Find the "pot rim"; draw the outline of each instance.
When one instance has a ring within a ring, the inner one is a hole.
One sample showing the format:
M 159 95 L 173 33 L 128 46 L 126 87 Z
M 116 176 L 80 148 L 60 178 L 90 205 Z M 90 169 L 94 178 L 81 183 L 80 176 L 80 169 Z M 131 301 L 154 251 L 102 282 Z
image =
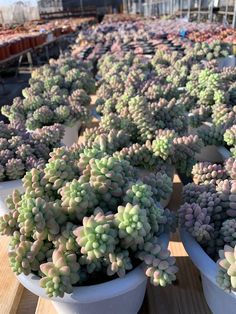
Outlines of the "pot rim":
M 12 188 L 12 186 L 13 184 L 17 186 L 20 184 L 22 184 L 22 179 L 16 179 L 16 180 L 0 181 L 0 189 L 3 188 L 5 189 Z
M 183 243 L 185 249 L 195 266 L 198 268 L 202 275 L 212 282 L 215 285 L 221 289 L 218 285 L 216 281 L 217 269 L 217 263 L 212 260 L 207 254 L 196 240 L 192 237 L 190 233 L 183 228 L 181 228 L 180 231 L 181 239 Z M 236 292 L 229 292 L 222 289 L 222 292 L 224 292 L 230 295 L 231 297 L 236 298 Z
M 26 288 L 35 294 L 41 297 L 54 301 L 64 303 L 91 303 L 112 298 L 126 293 L 136 288 L 142 283 L 148 280 L 146 276 L 143 269 L 143 264 L 141 264 L 135 268 L 128 273 L 122 278 L 118 278 L 99 284 L 88 286 L 75 287 L 71 294 L 65 294 L 63 298 L 58 297 L 50 298 L 46 295 L 45 289 L 40 287 L 39 281 L 40 279 L 37 275 L 31 274 L 27 276 L 23 274 L 18 275 L 17 277 L 21 284 Z M 164 247 L 168 246 L 170 236 L 166 232 L 159 237 Z

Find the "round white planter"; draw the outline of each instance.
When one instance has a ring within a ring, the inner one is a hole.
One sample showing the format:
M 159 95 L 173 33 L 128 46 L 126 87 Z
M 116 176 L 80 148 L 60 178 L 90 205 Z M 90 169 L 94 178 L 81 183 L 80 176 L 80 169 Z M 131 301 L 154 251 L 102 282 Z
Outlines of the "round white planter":
M 24 190 L 22 180 L 11 180 L 13 181 L 0 182 L 0 216 L 5 215 L 3 214 L 8 213 L 9 210 L 6 204 L 6 200 L 8 196 L 12 194 L 12 192 L 16 189 L 20 191 L 20 192 L 24 192 Z
M 207 303 L 213 313 L 214 314 L 236 314 L 236 293 L 230 293 L 225 291 L 218 287 L 216 281 L 217 265 L 204 251 L 194 238 L 186 231 L 182 229 L 180 232 L 181 236 L 181 239 L 188 254 L 195 265 L 199 270 L 201 274 L 203 290 Z
M 204 146 L 201 150 L 200 153 L 196 154 L 195 157 L 198 162 L 204 161 L 208 161 L 214 163 L 219 163 L 223 162 L 228 158 L 230 157 L 230 152 L 224 146 L 206 145 L 208 146 Z M 197 135 L 197 132 L 198 128 L 193 128 L 190 126 L 188 126 L 188 133 L 190 134 Z M 209 122 L 203 122 L 204 125 L 210 126 L 213 124 Z M 190 112 L 189 116 L 193 115 Z
M 113 280 L 100 284 L 91 286 L 79 287 L 75 287 L 72 294 L 67 294 L 62 298 L 51 298 L 53 304 L 56 309 L 58 314 L 136 314 L 141 307 L 144 297 L 146 288 L 147 280 L 141 265 L 129 272 L 125 277 Z M 22 285 L 33 293 L 41 297 L 48 299 L 44 289 L 39 286 L 39 277 L 32 274 L 28 276 L 22 275 L 17 276 Z M 165 247 L 167 247 L 169 242 L 169 236 L 165 234 L 160 237 Z
M 230 157 L 230 153 L 225 147 L 221 146 L 220 146 L 211 145 L 203 147 L 203 148 L 200 153 L 195 155 L 197 161 L 208 161 L 214 163 L 219 163 L 223 162 L 228 158 Z
M 73 127 L 65 126 L 65 132 L 63 137 L 61 141 L 63 146 L 64 145 L 69 147 L 71 146 L 75 143 L 77 143 L 78 139 L 78 133 L 81 126 L 81 122 L 79 121 L 72 126 Z
M 225 67 L 229 67 L 234 68 L 236 65 L 236 57 L 233 55 L 228 55 L 230 56 L 220 58 L 217 60 L 218 64 L 218 68 L 221 69 Z

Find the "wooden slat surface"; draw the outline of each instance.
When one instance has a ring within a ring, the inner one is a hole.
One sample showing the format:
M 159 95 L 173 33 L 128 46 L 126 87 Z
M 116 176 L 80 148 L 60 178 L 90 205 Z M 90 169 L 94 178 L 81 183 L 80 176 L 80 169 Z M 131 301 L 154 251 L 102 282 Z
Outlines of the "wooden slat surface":
M 8 248 L 9 238 L 1 236 L 0 239 L 0 313 L 3 314 L 9 314 L 7 313 L 13 314 L 17 312 L 17 309 L 22 296 L 23 288 L 18 281 L 13 273 L 10 268 L 7 254 Z
M 172 236 L 169 246 L 172 253 L 176 258 L 179 269 L 177 276 L 177 282 L 173 285 L 165 288 L 155 287 L 149 285 L 146 294 L 144 302 L 139 314 L 210 314 L 210 311 L 204 299 L 199 273 L 189 258 L 179 238 L 178 232 Z M 35 314 L 57 314 L 51 302 L 37 297 L 22 287 L 18 282 L 15 276 L 10 269 L 7 254 L 8 239 L 5 237 L 0 237 L 0 255 L 1 259 L 0 268 L 0 314 Z M 175 174 L 174 181 L 174 192 L 171 200 L 169 206 L 172 210 L 178 210 L 181 200 L 182 185 L 178 178 Z

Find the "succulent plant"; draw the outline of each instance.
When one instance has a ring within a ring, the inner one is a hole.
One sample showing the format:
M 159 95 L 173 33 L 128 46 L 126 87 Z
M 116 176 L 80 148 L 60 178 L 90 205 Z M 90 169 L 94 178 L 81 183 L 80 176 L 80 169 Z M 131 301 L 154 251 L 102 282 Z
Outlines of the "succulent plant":
M 45 288 L 46 292 L 49 297 L 63 297 L 65 293 L 72 293 L 73 289 L 72 285 L 77 283 L 79 280 L 79 276 L 78 272 L 81 267 L 77 261 L 77 257 L 75 253 L 65 252 L 60 248 L 53 251 L 52 262 L 48 262 L 40 265 L 40 269 L 44 276 L 40 281 L 41 287 Z
M 194 165 L 192 169 L 193 179 L 195 183 L 200 184 L 204 183 L 205 184 L 213 183 L 216 184 L 217 180 L 221 180 L 225 178 L 226 178 L 226 174 L 225 170 L 223 166 L 219 164 L 213 164 L 209 162 L 199 162 Z
M 65 293 L 71 293 L 75 284 L 79 285 L 104 272 L 109 276 L 123 276 L 135 266 L 138 257 L 142 262 L 145 255 L 145 245 L 154 235 L 158 236 L 170 228 L 167 224 L 171 226 L 173 219 L 170 212 L 159 205 L 156 201 L 161 194 L 162 187 L 158 191 L 156 185 L 150 186 L 140 180 L 135 169 L 126 161 L 118 159 L 109 155 L 92 157 L 84 168 L 80 170 L 77 165 L 84 148 L 79 147 L 76 153 L 76 146 L 72 148 L 61 147 L 54 150 L 47 164 L 40 169 L 33 169 L 24 176 L 23 180 L 25 191 L 22 196 L 17 191 L 8 199 L 9 213 L 0 218 L 0 233 L 12 236 L 9 253 L 11 266 L 14 272 L 28 274 L 33 272 L 41 277 L 40 283 L 49 297 L 63 297 Z M 174 260 L 166 253 L 159 257 L 168 261 L 168 272 L 161 268 L 160 280 L 154 279 L 155 284 L 165 285 L 175 279 L 176 268 L 172 267 Z M 163 172 L 159 179 L 166 179 Z
M 172 182 L 172 178 L 168 176 L 165 172 L 161 173 L 162 172 L 157 172 L 156 174 L 152 173 L 143 177 L 142 176 L 142 181 L 146 184 L 150 186 L 151 186 L 152 191 L 153 195 L 157 201 L 164 200 L 166 200 L 172 192 L 173 186 Z
M 216 126 L 212 124 L 205 124 L 198 128 L 197 130 L 198 136 L 201 138 L 205 145 L 214 145 L 218 146 L 223 144 L 224 140 L 223 138 L 224 136 L 225 129 L 223 125 Z
M 235 114 L 234 110 L 232 110 L 233 108 L 225 104 L 214 104 L 216 105 L 212 106 L 212 122 L 217 126 L 226 124 L 230 125 L 235 119 Z
M 117 214 L 115 216 L 115 223 L 119 231 L 119 236 L 121 240 L 121 245 L 126 249 L 130 248 L 135 251 L 138 245 L 143 246 L 145 236 L 147 236 L 151 229 L 151 227 L 148 221 L 147 214 L 146 210 L 142 208 L 138 205 L 133 205 L 127 202 L 126 206 L 119 206 L 117 210 Z
M 224 141 L 228 144 L 226 145 L 231 146 L 235 147 L 236 145 L 236 125 L 233 125 L 233 126 L 227 129 L 226 130 L 224 134 Z
M 61 206 L 70 216 L 75 215 L 75 216 L 78 220 L 82 220 L 84 216 L 86 216 L 92 208 L 98 204 L 98 201 L 94 192 L 90 185 L 87 183 L 80 183 L 79 180 L 74 179 L 70 182 L 67 182 L 62 188 L 60 193 L 62 198 L 61 197 L 62 202 Z
M 171 133 L 168 137 L 168 135 L 163 135 L 158 137 L 152 141 L 152 147 L 154 155 L 159 157 L 165 160 L 172 154 L 173 154 L 173 136 Z
M 88 260 L 92 261 L 100 258 L 105 256 L 110 253 L 113 252 L 116 245 L 117 231 L 115 227 L 114 229 L 113 222 L 113 216 L 111 215 L 106 216 L 102 211 L 98 211 L 95 215 L 91 215 L 90 217 L 84 217 L 83 221 L 83 225 L 74 230 L 74 233 L 76 237 L 76 240 L 81 248 L 81 253 L 87 256 Z
M 44 258 L 46 258 L 45 254 L 47 254 L 51 246 L 47 244 L 40 240 L 33 242 L 27 240 L 23 240 L 21 236 L 19 236 L 18 232 L 14 233 L 12 241 L 19 242 L 15 249 L 10 250 L 9 254 L 10 264 L 14 272 L 18 274 L 23 273 L 28 276 L 32 271 L 38 271 L 40 263 Z
M 219 255 L 220 259 L 218 261 L 218 266 L 219 266 L 216 280 L 218 284 L 222 289 L 230 291 L 234 291 L 236 289 L 235 274 L 235 261 L 236 263 L 235 256 L 235 247 L 232 247 L 228 245 L 225 245 L 223 250 L 219 250 Z
M 201 106 L 198 107 L 200 108 L 194 108 L 190 113 L 188 116 L 189 120 L 189 125 L 194 128 L 201 126 L 202 122 L 203 122 L 207 121 L 210 117 L 211 113 L 211 109 L 207 107 Z
M 141 167 L 150 168 L 152 169 L 154 167 L 158 164 L 158 158 L 154 155 L 152 151 L 151 144 L 149 145 L 146 143 L 142 145 L 137 143 L 127 147 L 125 147 L 118 152 L 114 152 L 114 156 L 121 160 L 123 159 L 129 161 L 133 166 L 137 166 Z
M 54 125 L 50 127 L 46 127 L 41 130 L 38 130 L 34 133 L 29 133 L 24 129 L 16 127 L 12 125 L 8 125 L 1 122 L 0 128 L 1 128 L 3 132 L 0 139 L 0 155 L 1 159 L 0 163 L 1 167 L 0 172 L 0 181 L 9 180 L 14 180 L 22 178 L 27 170 L 29 170 L 35 167 L 42 167 L 49 158 L 49 152 L 55 147 L 59 146 L 63 133 L 63 128 L 59 125 Z M 51 133 L 55 130 L 54 139 Z
M 132 264 L 129 255 L 129 251 L 127 250 L 118 250 L 117 252 L 111 253 L 109 255 L 107 261 L 108 262 L 107 273 L 110 276 L 116 274 L 120 277 L 124 277 L 127 271 L 132 269 Z
M 208 68 L 199 71 L 198 75 L 189 76 L 189 81 L 186 85 L 187 90 L 190 94 L 192 96 L 197 98 L 199 103 L 204 106 L 211 106 L 216 103 L 218 104 L 223 103 L 227 100 L 227 96 L 225 92 L 223 87 L 223 83 L 221 80 L 220 75 L 213 70 Z M 193 73 L 194 71 L 193 67 L 192 69 Z
M 172 161 L 175 165 L 177 170 L 181 173 L 188 175 L 191 173 L 192 167 L 195 163 L 195 154 L 200 152 L 201 149 L 203 145 L 201 140 L 200 139 L 197 135 L 188 135 L 190 136 L 177 137 L 173 139 L 174 152 L 172 156 Z
M 71 125 L 79 120 L 83 122 L 85 120 L 89 117 L 89 110 L 86 108 L 89 104 L 91 100 L 87 93 L 95 93 L 95 82 L 89 70 L 81 63 L 72 62 L 68 68 L 68 72 L 61 71 L 60 68 L 65 66 L 53 61 L 50 65 L 45 65 L 33 72 L 30 81 L 30 87 L 24 90 L 23 93 L 24 99 L 22 100 L 18 98 L 14 101 L 12 106 L 4 106 L 2 113 L 6 115 L 10 121 L 23 121 L 28 129 L 33 130 L 48 125 L 52 125 L 55 123 L 59 123 L 67 125 Z M 65 58 L 65 63 L 68 63 L 67 58 Z
M 231 246 L 231 247 L 235 247 L 236 243 L 236 220 L 234 219 L 228 219 L 223 222 L 220 231 L 220 236 L 222 239 L 223 240 L 219 242 L 222 242 L 223 244 L 227 244 Z
M 220 287 L 226 290 L 233 290 L 232 281 L 232 274 L 229 270 L 234 261 L 231 257 L 234 253 L 234 249 L 236 242 L 236 225 L 235 221 L 236 213 L 236 183 L 233 175 L 234 157 L 227 159 L 224 165 L 219 165 L 206 162 L 202 162 L 197 164 L 193 167 L 194 183 L 189 184 L 184 187 L 184 199 L 185 203 L 179 208 L 179 222 L 182 228 L 185 228 L 196 239 L 211 258 L 218 262 L 218 271 L 216 279 Z M 218 254 L 221 258 L 218 260 Z
M 227 172 L 227 173 L 230 177 L 232 180 L 236 180 L 236 161 L 234 157 L 232 157 L 228 158 L 225 162 L 225 168 Z
M 175 275 L 177 271 L 177 267 L 175 265 L 175 258 L 170 256 L 170 252 L 166 249 L 163 249 L 161 244 L 155 237 L 153 239 L 145 243 L 143 251 L 137 255 L 140 259 L 144 261 L 145 267 L 145 271 L 146 275 L 150 278 L 151 283 L 155 286 L 165 286 L 177 278 Z
M 210 220 L 211 220 L 206 208 L 201 208 L 198 204 L 194 203 L 191 204 L 185 203 L 180 208 L 178 212 L 179 216 L 179 221 L 180 225 L 186 229 L 199 243 L 203 243 L 210 240 L 212 236 L 214 229 L 210 224 Z
M 150 111 L 155 120 L 155 125 L 156 129 L 165 129 L 174 130 L 176 133 L 181 135 L 186 132 L 187 128 L 186 119 L 187 121 L 187 115 L 184 106 L 181 101 L 182 100 L 177 100 L 174 98 L 169 101 L 165 99 L 160 99 L 158 103 L 152 103 L 150 106 Z

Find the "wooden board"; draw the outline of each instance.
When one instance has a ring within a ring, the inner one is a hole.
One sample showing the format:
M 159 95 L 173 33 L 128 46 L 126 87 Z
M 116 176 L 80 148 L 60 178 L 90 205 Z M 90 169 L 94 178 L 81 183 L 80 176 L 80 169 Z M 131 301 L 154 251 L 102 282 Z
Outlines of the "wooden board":
M 8 314 L 8 313 L 12 314 L 16 313 L 18 306 L 22 296 L 23 288 L 20 284 L 11 270 L 9 265 L 8 254 L 7 256 L 9 239 L 6 237 L 0 236 L 0 259 L 1 257 L 0 264 L 0 313 L 3 314 Z

